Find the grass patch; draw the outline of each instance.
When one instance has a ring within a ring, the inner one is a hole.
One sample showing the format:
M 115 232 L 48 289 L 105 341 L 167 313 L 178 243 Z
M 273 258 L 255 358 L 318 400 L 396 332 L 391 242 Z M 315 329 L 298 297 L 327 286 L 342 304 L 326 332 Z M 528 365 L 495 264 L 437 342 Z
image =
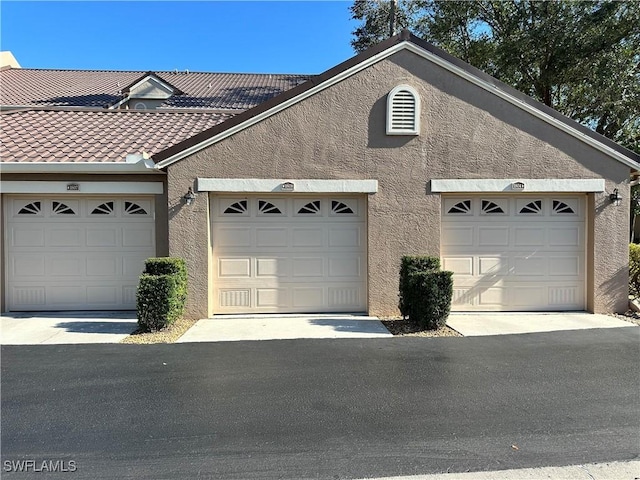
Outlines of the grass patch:
M 131 344 L 150 344 L 173 343 L 178 339 L 198 321 L 194 319 L 179 318 L 171 325 L 161 330 L 153 332 L 143 332 L 139 329 L 135 331 L 130 335 L 122 340 L 120 343 Z

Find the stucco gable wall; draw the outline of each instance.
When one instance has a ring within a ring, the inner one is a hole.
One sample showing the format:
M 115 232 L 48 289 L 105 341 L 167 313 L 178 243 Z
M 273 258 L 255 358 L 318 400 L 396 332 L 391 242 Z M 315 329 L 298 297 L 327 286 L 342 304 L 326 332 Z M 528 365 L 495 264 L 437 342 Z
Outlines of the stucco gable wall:
M 208 303 L 208 217 L 206 195 L 200 195 L 192 206 L 184 207 L 182 197 L 196 177 L 351 179 L 378 179 L 379 192 L 369 197 L 369 311 L 373 314 L 394 314 L 397 301 L 397 273 L 400 256 L 404 254 L 439 254 L 440 195 L 428 191 L 431 178 L 606 178 L 608 192 L 617 185 L 626 199 L 628 168 L 476 86 L 405 50 L 261 122 L 168 167 L 168 187 L 171 254 L 185 256 L 190 268 L 190 312 L 200 317 L 209 313 L 204 308 Z M 592 309 L 603 311 L 621 308 L 620 297 L 625 286 L 627 206 L 613 208 L 607 203 L 606 194 L 595 194 L 595 268 L 598 275 Z M 386 94 L 400 83 L 408 83 L 418 90 L 422 98 L 421 136 L 385 136 Z

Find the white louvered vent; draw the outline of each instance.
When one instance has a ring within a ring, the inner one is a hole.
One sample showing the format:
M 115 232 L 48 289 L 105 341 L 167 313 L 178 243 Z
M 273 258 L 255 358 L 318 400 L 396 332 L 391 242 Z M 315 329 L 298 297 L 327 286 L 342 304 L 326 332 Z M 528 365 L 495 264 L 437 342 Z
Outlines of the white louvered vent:
M 399 85 L 392 90 L 388 95 L 387 108 L 387 135 L 418 135 L 420 128 L 420 99 L 416 91 L 411 87 L 407 85 Z

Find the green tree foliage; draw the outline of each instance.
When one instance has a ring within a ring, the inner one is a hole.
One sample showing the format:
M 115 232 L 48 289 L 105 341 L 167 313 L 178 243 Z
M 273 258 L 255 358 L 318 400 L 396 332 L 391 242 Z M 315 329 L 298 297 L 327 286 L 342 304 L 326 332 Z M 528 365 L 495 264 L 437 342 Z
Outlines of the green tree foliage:
M 407 28 L 417 35 L 577 121 L 640 154 L 640 1 L 581 1 L 485 0 L 473 1 L 397 0 L 396 9 L 396 29 Z M 389 36 L 389 16 L 391 0 L 356 0 L 351 7 L 352 17 L 362 23 L 354 31 L 353 48 L 361 51 Z

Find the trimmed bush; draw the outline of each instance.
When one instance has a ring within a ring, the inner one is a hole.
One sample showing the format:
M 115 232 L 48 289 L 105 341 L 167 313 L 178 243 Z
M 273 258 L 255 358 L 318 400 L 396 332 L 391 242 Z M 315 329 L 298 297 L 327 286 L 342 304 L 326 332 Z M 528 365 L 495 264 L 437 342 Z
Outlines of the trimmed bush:
M 187 274 L 184 259 L 167 257 L 168 258 L 150 258 L 145 261 L 145 269 L 139 279 L 136 300 L 138 323 L 142 331 L 157 331 L 170 325 L 183 314 L 187 295 Z
M 632 243 L 629 246 L 629 293 L 635 298 L 640 297 L 640 245 Z
M 406 304 L 409 319 L 423 329 L 431 330 L 444 327 L 450 311 L 453 289 L 453 272 L 430 270 L 410 273 L 407 280 L 406 299 Z
M 408 286 L 408 279 L 410 274 L 417 272 L 422 272 L 436 270 L 440 270 L 440 260 L 438 257 L 428 256 L 403 256 L 401 259 L 401 263 L 399 281 L 399 308 L 401 315 L 405 318 L 409 316 L 408 306 L 406 300 L 406 293 Z

